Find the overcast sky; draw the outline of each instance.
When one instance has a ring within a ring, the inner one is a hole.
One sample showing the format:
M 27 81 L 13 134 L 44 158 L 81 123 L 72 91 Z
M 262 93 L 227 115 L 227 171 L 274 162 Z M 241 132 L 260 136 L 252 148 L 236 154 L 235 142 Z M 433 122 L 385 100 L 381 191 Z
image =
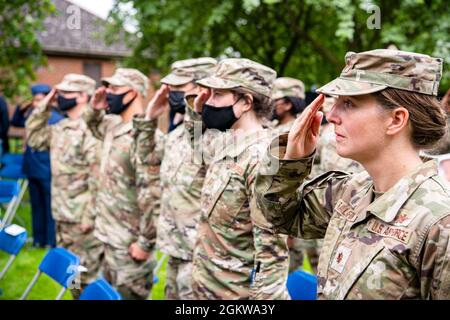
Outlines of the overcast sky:
M 110 9 L 112 8 L 114 1 L 115 0 L 68 0 L 71 2 L 103 18 L 106 18 Z

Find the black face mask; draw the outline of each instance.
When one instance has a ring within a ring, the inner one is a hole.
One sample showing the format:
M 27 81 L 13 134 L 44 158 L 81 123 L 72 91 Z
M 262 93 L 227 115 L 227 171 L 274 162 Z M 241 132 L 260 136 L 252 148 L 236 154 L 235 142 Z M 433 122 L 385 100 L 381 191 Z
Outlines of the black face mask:
M 184 97 L 185 93 L 182 91 L 170 91 L 169 94 L 169 102 L 171 113 L 175 114 L 176 113 L 185 114 L 186 110 L 185 109 L 186 105 L 185 104 Z
M 77 104 L 76 98 L 71 98 L 69 99 L 64 97 L 60 95 L 58 95 L 57 98 L 58 108 L 62 111 L 64 112 L 69 110 L 76 106 Z
M 130 92 L 131 90 L 128 91 L 122 94 L 117 94 L 107 93 L 106 96 L 107 103 L 108 105 L 109 113 L 114 114 L 120 114 L 129 107 L 136 97 L 136 96 L 131 100 L 128 103 L 124 104 L 123 101 L 124 96 Z
M 272 122 L 274 120 L 281 120 L 281 118 L 277 113 L 276 109 L 275 108 L 272 112 L 271 118 Z
M 203 105 L 202 112 L 202 118 L 206 128 L 211 129 L 217 129 L 220 131 L 225 131 L 231 128 L 234 123 L 239 119 L 235 115 L 233 110 L 233 106 L 240 100 L 238 99 L 233 105 L 222 107 L 216 107 L 206 104 Z

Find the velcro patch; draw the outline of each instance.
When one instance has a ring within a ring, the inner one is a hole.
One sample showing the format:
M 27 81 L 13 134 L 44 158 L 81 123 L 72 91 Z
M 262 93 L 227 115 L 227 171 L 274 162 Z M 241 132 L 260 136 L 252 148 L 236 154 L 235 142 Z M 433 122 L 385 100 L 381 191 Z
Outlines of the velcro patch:
M 344 201 L 341 198 L 335 206 L 335 210 L 345 219 L 352 222 L 356 220 L 357 216 L 356 212 Z
M 367 223 L 368 230 L 381 236 L 385 237 L 389 237 L 397 240 L 405 244 L 408 243 L 412 234 L 412 230 L 408 229 L 409 228 L 395 226 L 376 220 L 372 220 Z
M 346 263 L 351 254 L 351 249 L 341 245 L 337 249 L 331 265 L 331 269 L 332 268 L 341 274 L 344 269 Z

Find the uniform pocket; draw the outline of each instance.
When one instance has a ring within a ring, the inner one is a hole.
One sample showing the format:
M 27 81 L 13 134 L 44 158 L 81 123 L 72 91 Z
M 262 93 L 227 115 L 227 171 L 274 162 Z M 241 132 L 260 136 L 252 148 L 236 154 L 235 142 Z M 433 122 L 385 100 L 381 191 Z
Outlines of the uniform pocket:
M 411 281 L 415 275 L 414 268 L 398 257 L 387 247 L 381 243 L 377 246 L 366 249 L 367 253 L 362 257 L 358 257 L 358 261 L 354 265 L 349 271 L 342 274 L 343 281 L 339 288 L 336 299 L 399 299 L 403 296 L 410 286 Z
M 228 172 L 225 177 L 218 182 L 213 183 L 210 187 L 212 188 L 211 193 L 211 195 L 212 199 L 208 205 L 206 212 L 206 216 L 209 218 L 211 215 L 219 200 L 227 185 L 230 180 L 232 174 Z

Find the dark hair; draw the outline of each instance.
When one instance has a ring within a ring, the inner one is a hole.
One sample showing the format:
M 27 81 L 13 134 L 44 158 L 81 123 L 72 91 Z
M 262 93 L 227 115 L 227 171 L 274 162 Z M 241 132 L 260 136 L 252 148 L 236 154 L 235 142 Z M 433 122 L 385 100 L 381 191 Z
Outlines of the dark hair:
M 249 94 L 253 96 L 253 109 L 256 114 L 258 118 L 266 118 L 270 115 L 273 108 L 273 100 L 266 96 L 244 88 L 230 89 L 238 98 L 244 97 L 245 94 Z
M 394 109 L 398 107 L 403 107 L 407 109 L 409 113 L 409 122 L 411 130 L 411 137 L 413 145 L 417 148 L 426 150 L 431 148 L 438 143 L 440 139 L 446 135 L 448 129 L 446 124 L 447 120 L 447 116 L 438 100 L 435 96 L 418 93 L 399 89 L 388 88 L 373 94 L 376 99 L 385 109 L 390 110 Z
M 284 98 L 286 101 L 292 104 L 292 108 L 290 110 L 291 114 L 295 115 L 301 113 L 305 108 L 305 100 L 300 98 L 291 96 L 288 96 Z

